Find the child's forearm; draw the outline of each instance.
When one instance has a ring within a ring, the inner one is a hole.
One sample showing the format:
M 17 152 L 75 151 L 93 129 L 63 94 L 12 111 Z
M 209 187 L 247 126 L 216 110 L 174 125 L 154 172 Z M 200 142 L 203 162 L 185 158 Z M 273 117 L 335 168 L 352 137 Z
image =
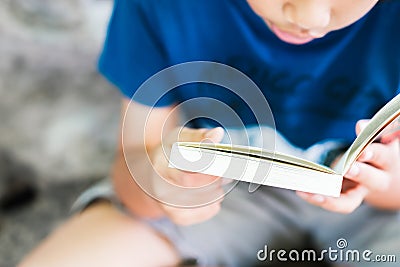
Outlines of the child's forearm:
M 139 217 L 148 218 L 157 218 L 162 217 L 164 213 L 159 204 L 159 203 L 144 192 L 137 182 L 138 181 L 142 184 L 144 177 L 150 184 L 153 170 L 145 152 L 141 151 L 132 151 L 125 151 L 130 155 L 128 160 L 134 160 L 135 173 L 134 174 L 142 177 L 133 178 L 127 166 L 122 152 L 119 152 L 117 156 L 114 164 L 112 177 L 115 189 L 118 197 L 128 210 Z

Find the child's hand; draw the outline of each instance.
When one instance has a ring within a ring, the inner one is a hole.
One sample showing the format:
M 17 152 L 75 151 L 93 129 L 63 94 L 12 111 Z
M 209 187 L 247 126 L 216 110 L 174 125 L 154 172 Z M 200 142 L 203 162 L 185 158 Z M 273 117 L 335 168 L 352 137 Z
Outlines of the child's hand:
M 364 199 L 374 195 L 389 191 L 392 180 L 398 176 L 400 172 L 400 147 L 398 137 L 390 138 L 386 138 L 386 143 L 373 143 L 368 146 L 358 159 L 352 166 L 345 176 L 340 198 L 335 198 L 300 192 L 297 194 L 310 203 L 319 206 L 328 210 L 343 213 L 349 213 L 355 210 L 362 203 Z M 358 122 L 356 128 L 356 133 L 359 133 L 367 121 L 363 120 Z
M 223 194 L 222 184 L 222 180 L 217 177 L 204 174 L 187 172 L 168 167 L 168 159 L 172 145 L 175 141 L 188 141 L 199 142 L 204 141 L 217 143 L 222 140 L 224 133 L 223 129 L 219 127 L 212 129 L 202 129 L 178 128 L 165 138 L 162 146 L 158 147 L 151 156 L 154 169 L 160 177 L 155 178 L 153 187 L 155 191 L 159 193 L 163 190 L 160 182 L 157 188 L 157 181 L 163 178 L 175 185 L 178 190 L 175 196 L 180 198 L 180 203 L 185 202 L 186 198 L 188 201 L 188 206 L 190 206 L 189 201 L 193 204 L 193 199 L 197 198 L 197 202 L 201 202 L 204 197 L 203 206 L 199 207 L 176 207 L 167 203 L 161 203 L 163 209 L 169 218 L 174 222 L 181 225 L 188 225 L 198 223 L 206 220 L 214 216 L 219 212 Z M 213 182 L 213 186 L 208 186 L 204 196 L 198 195 L 192 195 L 195 193 L 189 192 L 186 196 L 184 191 L 182 195 L 183 187 L 192 188 L 197 188 L 212 184 Z M 220 200 L 209 203 L 212 196 Z M 169 197 L 174 197 L 174 192 L 169 192 Z M 211 188 L 211 193 L 209 188 Z

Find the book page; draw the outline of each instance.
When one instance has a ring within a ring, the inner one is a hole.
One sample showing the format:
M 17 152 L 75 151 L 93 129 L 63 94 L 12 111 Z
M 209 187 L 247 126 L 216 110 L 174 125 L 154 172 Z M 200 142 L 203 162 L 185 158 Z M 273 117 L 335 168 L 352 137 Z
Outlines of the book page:
M 343 176 L 348 171 L 351 166 L 357 159 L 366 147 L 367 146 L 374 141 L 374 140 L 382 131 L 386 127 L 397 118 L 400 114 L 400 93 L 390 101 L 373 116 L 366 127 L 363 129 L 343 156 L 337 165 L 336 170 L 340 170 L 340 172 Z
M 238 155 L 257 158 L 269 161 L 274 161 L 278 163 L 292 165 L 297 167 L 302 168 L 310 169 L 326 173 L 334 174 L 336 172 L 331 169 L 325 166 L 317 164 L 313 162 L 290 155 L 285 154 L 278 152 L 269 151 L 264 149 L 255 147 L 225 144 L 202 143 L 190 142 L 179 142 L 178 144 L 181 146 L 193 147 L 197 148 L 204 149 L 216 152 L 228 153 L 232 153 Z

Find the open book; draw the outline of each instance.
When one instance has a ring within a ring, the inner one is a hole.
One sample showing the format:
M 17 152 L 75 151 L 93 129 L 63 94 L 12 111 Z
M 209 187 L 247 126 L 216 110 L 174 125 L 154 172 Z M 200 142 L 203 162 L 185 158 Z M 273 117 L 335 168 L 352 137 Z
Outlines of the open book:
M 319 194 L 337 197 L 340 195 L 344 175 L 368 145 L 374 141 L 382 131 L 400 115 L 400 95 L 397 95 L 376 113 L 345 153 L 333 169 L 313 162 L 289 155 L 254 147 L 221 144 L 190 142 L 178 142 L 173 145 L 169 161 L 169 166 L 185 171 L 196 172 L 243 181 L 259 184 Z

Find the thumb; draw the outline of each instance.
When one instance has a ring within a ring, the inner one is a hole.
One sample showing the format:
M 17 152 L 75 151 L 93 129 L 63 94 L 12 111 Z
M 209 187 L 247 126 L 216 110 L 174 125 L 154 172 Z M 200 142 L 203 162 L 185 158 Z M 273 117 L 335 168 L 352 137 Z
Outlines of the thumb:
M 178 133 L 177 131 L 178 137 L 173 139 L 176 140 L 180 141 L 199 142 L 212 142 L 217 143 L 221 141 L 224 135 L 224 131 L 222 127 L 218 127 L 210 129 L 204 128 L 197 129 L 189 128 L 184 127 L 184 128 L 179 129 Z
M 204 136 L 205 138 L 213 143 L 218 143 L 222 141 L 224 135 L 224 131 L 222 127 L 215 127 L 217 128 L 213 128 L 207 131 Z
M 365 128 L 369 121 L 369 119 L 362 119 L 364 120 L 359 120 L 356 124 L 356 133 L 358 136 L 360 132 Z

